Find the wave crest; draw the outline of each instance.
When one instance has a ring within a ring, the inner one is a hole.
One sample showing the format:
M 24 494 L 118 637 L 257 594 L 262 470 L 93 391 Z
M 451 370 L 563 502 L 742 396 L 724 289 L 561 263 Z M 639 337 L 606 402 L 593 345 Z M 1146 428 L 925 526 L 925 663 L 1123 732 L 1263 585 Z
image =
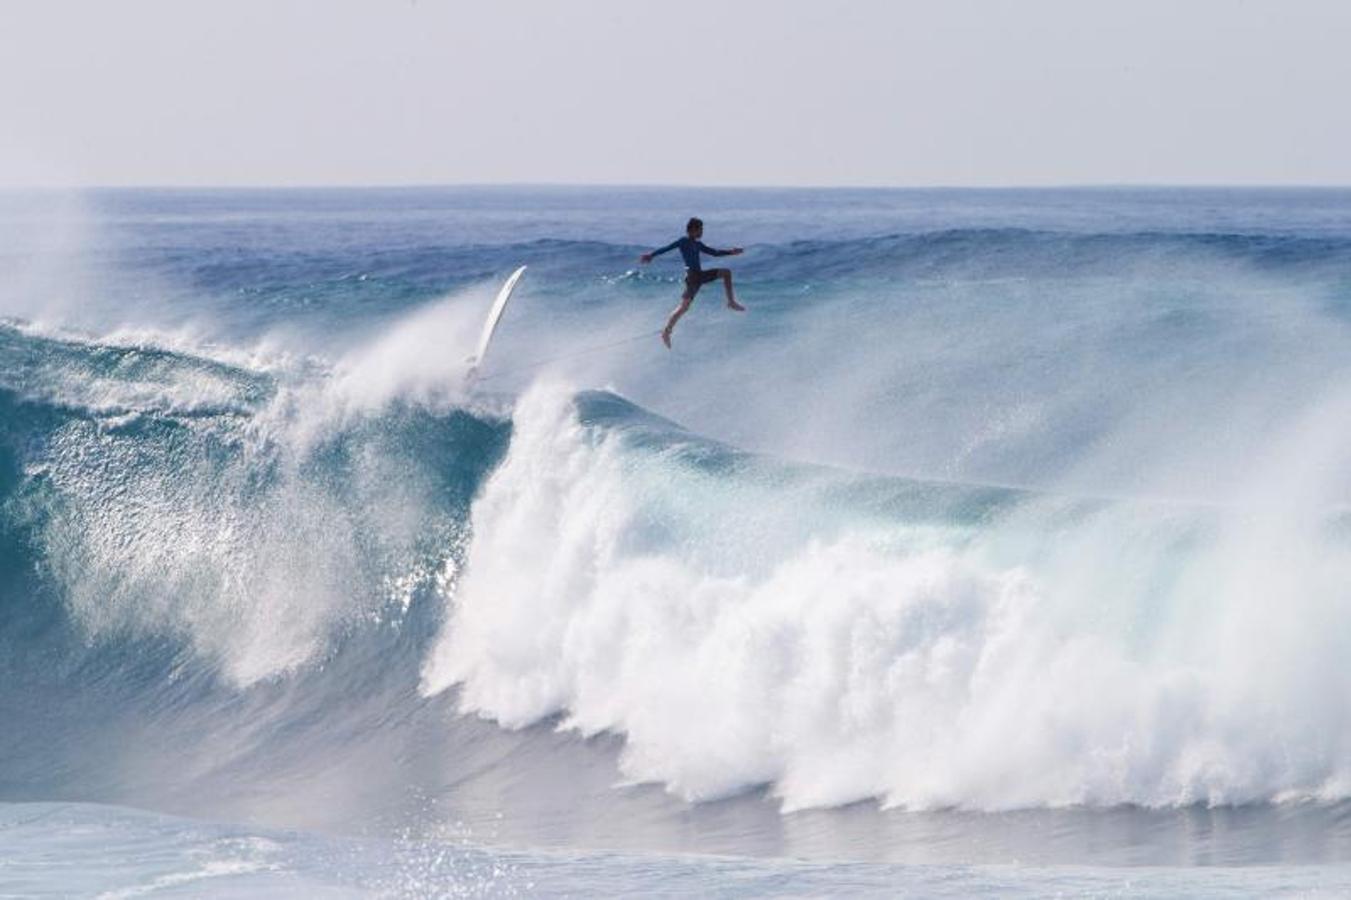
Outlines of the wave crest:
M 1333 699 L 1312 719 L 1289 715 L 1308 686 L 1302 680 L 1274 682 L 1245 663 L 1264 652 L 1280 655 L 1279 671 L 1308 670 L 1301 656 L 1337 654 L 1317 640 L 1263 647 L 1273 616 L 1264 599 L 1225 582 L 1198 583 L 1233 543 L 1222 539 L 1179 560 L 1176 540 L 1152 539 L 1153 567 L 1182 571 L 1164 593 L 1180 607 L 1142 620 L 1144 597 L 1123 592 L 1110 565 L 1095 572 L 1096 554 L 1129 551 L 1125 520 L 1139 517 L 1101 504 L 1083 531 L 1111 545 L 1095 549 L 1087 536 L 1063 550 L 1086 555 L 1082 568 L 1063 557 L 1031 567 L 999 563 L 1000 526 L 940 529 L 921 522 L 858 520 L 840 533 L 767 543 L 753 538 L 797 518 L 817 516 L 812 496 L 785 487 L 773 501 L 729 476 L 716 486 L 672 446 L 639 446 L 620 430 L 584 426 L 566 389 L 536 387 L 518 403 L 511 450 L 472 508 L 473 536 L 447 624 L 423 669 L 424 693 L 460 686 L 462 707 L 516 729 L 560 714 L 562 727 L 624 735 L 623 772 L 636 782 L 658 782 L 690 801 L 716 798 L 767 783 L 788 809 L 845 804 L 867 798 L 910 809 L 1136 804 L 1150 806 L 1341 796 L 1348 772 L 1336 747 L 1348 737 L 1345 705 Z M 1216 611 L 1230 617 L 1221 631 L 1235 646 L 1191 630 Z M 666 513 L 671 507 L 700 511 L 687 530 L 673 530 Z M 727 542 L 734 544 L 738 565 L 726 565 Z

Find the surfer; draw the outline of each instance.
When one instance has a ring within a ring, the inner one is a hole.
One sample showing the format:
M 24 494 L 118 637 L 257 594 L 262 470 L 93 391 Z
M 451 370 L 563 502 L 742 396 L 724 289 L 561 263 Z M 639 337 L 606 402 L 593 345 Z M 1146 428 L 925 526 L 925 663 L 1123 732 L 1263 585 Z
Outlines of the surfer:
M 687 311 L 702 285 L 721 279 L 724 285 L 727 308 L 738 311 L 744 311 L 745 307 L 736 301 L 733 289 L 731 270 L 725 268 L 701 269 L 700 254 L 705 253 L 712 256 L 740 255 L 744 250 L 738 247 L 727 250 L 711 248 L 702 243 L 703 223 L 698 217 L 689 219 L 686 228 L 686 236 L 650 253 L 641 254 L 640 261 L 644 264 L 650 263 L 652 259 L 672 249 L 679 248 L 686 266 L 685 288 L 679 305 L 672 313 L 661 333 L 662 342 L 671 348 L 671 333 L 677 322 Z

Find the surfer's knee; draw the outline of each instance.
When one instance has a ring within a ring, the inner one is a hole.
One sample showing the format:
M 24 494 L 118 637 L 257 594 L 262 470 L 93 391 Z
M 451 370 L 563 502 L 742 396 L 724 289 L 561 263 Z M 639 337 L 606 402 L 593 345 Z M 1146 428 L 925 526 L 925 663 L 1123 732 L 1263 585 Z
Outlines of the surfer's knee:
M 722 279 L 725 283 L 730 284 L 732 280 L 732 273 L 730 269 L 723 269 L 721 275 Z

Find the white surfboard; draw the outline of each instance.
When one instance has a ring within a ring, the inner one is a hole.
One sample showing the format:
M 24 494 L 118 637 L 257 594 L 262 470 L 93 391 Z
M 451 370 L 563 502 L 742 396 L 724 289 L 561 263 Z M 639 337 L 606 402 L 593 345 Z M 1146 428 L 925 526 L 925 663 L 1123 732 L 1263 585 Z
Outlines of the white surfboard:
M 493 336 L 507 304 L 517 284 L 527 267 L 523 265 L 511 274 L 498 293 L 485 322 L 475 354 L 468 359 L 469 369 L 466 379 L 471 382 L 476 378 L 478 369 L 482 364 Z

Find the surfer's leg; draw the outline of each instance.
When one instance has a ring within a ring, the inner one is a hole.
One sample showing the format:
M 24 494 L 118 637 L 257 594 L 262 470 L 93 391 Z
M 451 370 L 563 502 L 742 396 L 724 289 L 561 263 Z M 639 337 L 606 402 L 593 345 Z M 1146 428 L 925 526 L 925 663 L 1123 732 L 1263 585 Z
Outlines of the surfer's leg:
M 692 303 L 693 297 L 687 294 L 682 296 L 681 301 L 677 308 L 673 311 L 661 333 L 661 337 L 664 344 L 670 349 L 671 343 L 671 333 L 677 322 L 688 310 Z
M 681 297 L 681 302 L 671 315 L 661 334 L 662 341 L 669 349 L 671 345 L 671 333 L 677 322 L 689 309 L 702 284 L 713 279 L 711 273 L 707 271 L 702 272 L 687 270 L 685 277 L 685 290 Z
M 728 308 L 738 311 L 744 311 L 745 307 L 736 301 L 733 287 L 732 274 L 730 269 L 720 269 L 721 275 L 724 285 L 727 303 Z

